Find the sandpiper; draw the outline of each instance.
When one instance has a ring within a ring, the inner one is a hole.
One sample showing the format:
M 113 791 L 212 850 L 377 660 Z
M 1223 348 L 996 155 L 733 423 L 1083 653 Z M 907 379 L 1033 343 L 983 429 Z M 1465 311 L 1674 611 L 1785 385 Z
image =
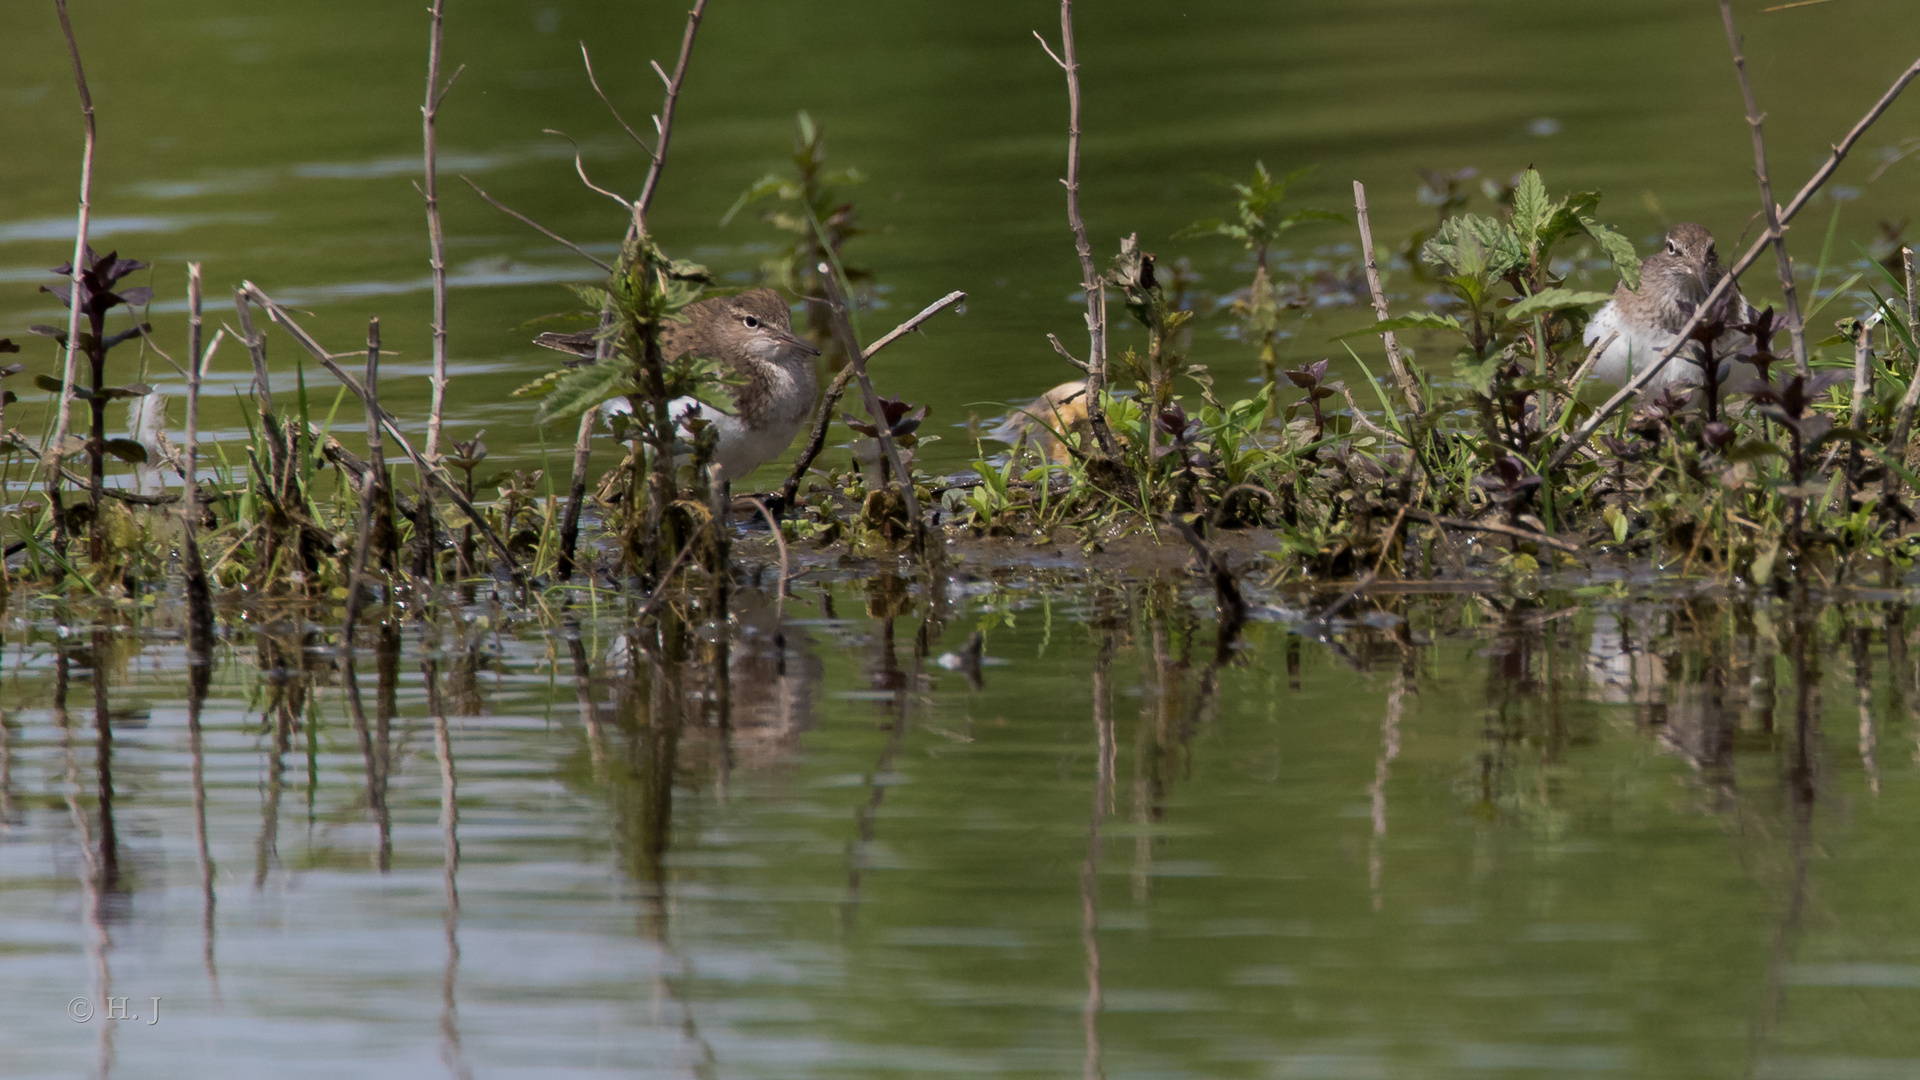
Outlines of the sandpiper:
M 1612 298 L 1589 322 L 1583 339 L 1588 346 L 1613 338 L 1594 363 L 1593 376 L 1621 386 L 1660 358 L 1690 317 L 1693 309 L 1723 277 L 1711 231 L 1696 223 L 1679 223 L 1666 234 L 1664 249 L 1642 261 L 1640 289 L 1632 291 L 1623 280 Z M 1671 383 L 1701 381 L 1703 372 L 1691 349 L 1678 354 L 1649 383 L 1645 390 L 1656 393 Z M 1730 327 L 1750 322 L 1754 313 L 1735 285 L 1727 301 L 1725 323 Z M 1723 359 L 1734 356 L 1747 337 L 1730 329 L 1715 341 L 1715 354 Z
M 773 289 L 761 288 L 736 295 L 699 301 L 683 309 L 684 322 L 667 322 L 661 329 L 662 358 L 669 360 L 692 354 L 721 361 L 738 379 L 726 386 L 734 406 L 730 412 L 690 396 L 672 400 L 668 409 L 686 437 L 692 438 L 686 424 L 696 418 L 713 425 L 719 436 L 714 458 L 728 481 L 738 480 L 786 450 L 813 413 L 818 386 L 813 360 L 820 350 L 792 333 L 789 306 Z M 591 355 L 593 336 L 544 334 L 536 341 L 552 349 Z M 634 401 L 618 397 L 602 406 L 603 419 L 634 412 Z

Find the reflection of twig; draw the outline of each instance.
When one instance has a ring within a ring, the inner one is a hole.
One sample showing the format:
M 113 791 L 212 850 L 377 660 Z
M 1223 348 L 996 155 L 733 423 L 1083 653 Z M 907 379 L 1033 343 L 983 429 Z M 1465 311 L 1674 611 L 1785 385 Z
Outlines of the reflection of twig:
M 57 653 L 54 707 L 56 722 L 60 728 L 66 787 L 66 801 L 82 857 L 82 895 L 88 931 L 87 952 L 93 968 L 95 999 L 104 1008 L 113 989 L 110 956 L 113 943 L 102 909 L 101 870 L 94 847 L 93 831 L 87 814 L 80 804 L 80 784 L 72 728 L 67 708 L 71 660 L 66 649 Z M 103 1077 L 110 1076 L 113 1063 L 113 1022 L 101 1023 L 97 1055 L 98 1074 Z M 99 669 L 100 653 L 95 653 L 92 676 L 97 681 L 105 678 Z
M 913 688 L 898 670 L 895 649 L 895 618 L 889 617 L 884 621 L 881 640 L 882 678 L 896 682 L 889 736 L 866 779 L 868 799 L 856 812 L 856 836 L 847 849 L 848 873 L 847 897 L 843 911 L 843 924 L 850 930 L 855 920 L 866 853 L 876 836 L 878 815 L 888 787 L 887 780 L 893 761 L 903 746 L 908 725 L 908 701 Z M 913 679 L 919 678 L 917 656 Z
M 216 897 L 214 885 L 215 866 L 211 856 L 207 823 L 204 751 L 201 718 L 208 687 L 210 673 L 207 662 L 196 662 L 189 665 L 188 731 L 191 762 L 190 778 L 194 811 L 197 858 L 203 901 L 202 929 L 203 937 L 203 961 L 213 998 L 218 1003 L 220 994 L 215 957 L 215 923 Z
M 1384 848 L 1388 829 L 1386 788 L 1391 765 L 1400 752 L 1400 729 L 1407 686 L 1405 670 L 1396 675 L 1388 697 L 1386 712 L 1381 728 L 1381 752 L 1376 764 L 1374 780 L 1369 789 L 1372 806 L 1372 836 L 1369 846 L 1369 884 L 1373 910 L 1380 911 L 1383 905 L 1382 887 L 1384 868 Z
M 427 688 L 440 781 L 440 823 L 443 839 L 444 931 L 446 943 L 446 957 L 442 983 L 442 1010 L 439 1023 L 441 1039 L 441 1059 L 453 1075 L 461 1080 L 470 1080 L 472 1074 L 463 1056 L 457 1018 L 456 991 L 460 952 L 458 940 L 459 904 L 457 877 L 459 862 L 457 786 L 448 725 L 440 695 L 437 663 L 430 658 L 421 660 L 422 672 Z
M 1103 854 L 1101 830 L 1112 794 L 1116 745 L 1109 684 L 1113 639 L 1111 631 L 1105 637 L 1092 674 L 1092 702 L 1097 741 L 1098 759 L 1088 830 L 1086 854 L 1079 877 L 1087 993 L 1082 1011 L 1084 1045 L 1083 1077 L 1089 1080 L 1103 1076 L 1098 1021 L 1103 1006 L 1102 963 L 1098 937 L 1099 919 L 1099 875 Z

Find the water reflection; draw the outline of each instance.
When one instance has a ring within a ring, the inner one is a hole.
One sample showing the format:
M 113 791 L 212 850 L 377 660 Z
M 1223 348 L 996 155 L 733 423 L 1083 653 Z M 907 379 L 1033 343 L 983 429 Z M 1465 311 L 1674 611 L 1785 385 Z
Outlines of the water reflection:
M 1911 934 L 1909 890 L 1884 888 L 1916 788 L 1914 755 L 1886 751 L 1919 735 L 1907 606 L 1836 601 L 1369 596 L 1321 624 L 1217 627 L 1207 599 L 1171 577 L 948 591 L 886 573 L 782 599 L 722 581 L 637 626 L 626 611 L 573 607 L 550 622 L 488 608 L 421 623 L 378 611 L 352 651 L 314 621 L 288 614 L 228 624 L 223 640 L 143 653 L 136 630 L 10 631 L 11 696 L 0 718 L 0 904 L 73 947 L 60 974 L 0 951 L 0 966 L 60 1001 L 167 1000 L 164 1022 L 8 1032 L 43 1069 L 143 1076 L 198 1057 L 210 1038 L 238 1075 L 260 1031 L 337 1071 L 387 1069 L 388 1048 L 416 1046 L 449 1077 L 535 1056 L 563 1072 L 616 1063 L 645 1075 L 875 1075 L 974 1060 L 1004 1072 L 1216 1074 L 1219 1060 L 1280 1062 L 1281 1072 L 1414 1075 L 1435 1059 L 1547 1075 L 1579 1063 L 1634 1062 L 1642 1075 L 1790 1075 L 1784 1062 L 1849 1058 L 1830 1022 L 1836 992 L 1894 1011 Z M 68 883 L 42 882 L 19 854 L 48 840 Z M 1875 1057 L 1914 1056 L 1902 1029 L 1886 1029 Z M 305 800 L 306 829 L 287 829 L 289 800 Z M 344 1023 L 373 1041 L 332 1039 Z M 147 704 L 184 692 L 181 711 Z

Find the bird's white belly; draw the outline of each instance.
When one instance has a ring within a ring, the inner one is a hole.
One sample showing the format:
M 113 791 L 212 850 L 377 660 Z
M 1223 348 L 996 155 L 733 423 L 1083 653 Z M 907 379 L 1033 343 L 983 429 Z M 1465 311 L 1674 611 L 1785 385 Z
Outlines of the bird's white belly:
M 732 481 L 745 476 L 788 449 L 807 417 L 809 409 L 797 409 L 787 415 L 772 415 L 759 428 L 748 426 L 739 415 L 730 415 L 704 402 L 690 397 L 676 400 L 670 404 L 671 415 L 678 421 L 687 416 L 690 410 L 715 427 L 718 437 L 713 461 L 721 466 L 726 479 Z M 690 439 L 692 434 L 682 427 L 682 436 Z
M 1622 318 L 1614 302 L 1609 300 L 1589 322 L 1582 341 L 1590 348 L 1611 336 L 1614 340 L 1598 355 L 1591 373 L 1593 377 L 1615 385 L 1623 385 L 1655 363 L 1674 342 L 1678 336 L 1660 329 L 1633 326 Z M 1699 384 L 1703 378 L 1702 367 L 1690 359 L 1687 351 L 1671 359 L 1650 381 L 1645 389 L 1654 394 L 1673 383 Z M 1750 353 L 1747 336 L 1729 330 L 1716 341 L 1716 353 L 1723 359 Z M 1740 319 L 1751 319 L 1751 308 L 1741 299 L 1737 302 L 1741 310 Z
M 1589 348 L 1611 336 L 1613 340 L 1598 356 L 1592 370 L 1593 377 L 1617 385 L 1623 385 L 1657 361 L 1675 339 L 1675 335 L 1656 328 L 1635 327 L 1622 319 L 1614 302 L 1609 300 L 1588 324 L 1583 341 Z M 1698 381 L 1699 369 L 1682 356 L 1676 356 L 1648 383 L 1647 390 L 1655 392 L 1676 381 Z

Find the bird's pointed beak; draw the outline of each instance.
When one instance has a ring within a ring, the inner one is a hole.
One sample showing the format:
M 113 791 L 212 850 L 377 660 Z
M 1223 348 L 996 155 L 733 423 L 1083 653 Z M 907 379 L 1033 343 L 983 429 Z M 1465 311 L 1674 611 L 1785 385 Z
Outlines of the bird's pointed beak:
M 810 342 L 791 333 L 786 333 L 781 336 L 784 343 L 795 348 L 808 357 L 816 357 L 820 355 L 820 349 Z

